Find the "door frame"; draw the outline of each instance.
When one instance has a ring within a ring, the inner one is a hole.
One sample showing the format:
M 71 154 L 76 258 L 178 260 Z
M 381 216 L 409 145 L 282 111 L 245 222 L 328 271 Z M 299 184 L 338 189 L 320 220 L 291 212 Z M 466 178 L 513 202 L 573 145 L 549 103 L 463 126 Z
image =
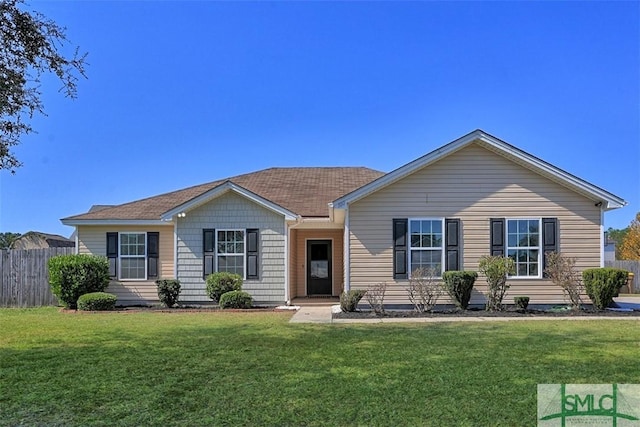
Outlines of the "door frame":
M 304 247 L 305 253 L 304 257 L 305 263 L 305 272 L 304 276 L 305 284 L 305 292 L 306 296 L 310 296 L 309 291 L 308 277 L 309 275 L 309 268 L 308 249 L 310 241 L 330 241 L 331 248 L 330 249 L 330 260 L 331 269 L 330 267 L 331 275 L 331 289 L 330 296 L 334 296 L 334 287 L 335 281 L 333 267 L 335 245 L 334 244 L 334 238 L 329 237 L 325 238 L 319 237 L 315 237 L 311 238 L 305 238 L 305 243 Z M 323 295 L 321 294 L 313 294 L 316 295 Z

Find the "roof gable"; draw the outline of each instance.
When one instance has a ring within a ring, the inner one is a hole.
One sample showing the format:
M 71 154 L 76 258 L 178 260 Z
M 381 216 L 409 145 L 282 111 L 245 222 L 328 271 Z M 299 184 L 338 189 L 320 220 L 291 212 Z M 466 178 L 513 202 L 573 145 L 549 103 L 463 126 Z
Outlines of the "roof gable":
M 606 211 L 626 206 L 627 202 L 621 198 L 581 179 L 501 140 L 481 130 L 476 130 L 421 157 L 337 199 L 333 203 L 334 208 L 343 209 L 349 204 L 361 199 L 430 165 L 446 157 L 471 144 L 476 143 L 524 167 L 574 191 L 583 195 L 597 203 L 601 203 Z
M 161 217 L 162 220 L 170 220 L 175 216 L 187 211 L 191 210 L 208 202 L 230 191 L 238 194 L 267 209 L 284 216 L 288 220 L 295 220 L 298 215 L 256 194 L 251 192 L 236 184 L 230 181 L 225 181 L 224 183 L 200 195 L 164 213 Z
M 303 217 L 329 217 L 328 204 L 335 199 L 383 175 L 382 172 L 363 167 L 313 167 L 308 168 L 272 168 L 215 181 L 119 205 L 93 209 L 86 213 L 65 218 L 61 221 L 68 225 L 104 223 L 156 224 L 179 207 L 187 207 L 204 199 L 209 191 L 209 196 L 214 196 L 215 190 L 226 182 L 233 183 L 235 191 L 246 192 L 245 196 L 252 194 L 276 208 Z

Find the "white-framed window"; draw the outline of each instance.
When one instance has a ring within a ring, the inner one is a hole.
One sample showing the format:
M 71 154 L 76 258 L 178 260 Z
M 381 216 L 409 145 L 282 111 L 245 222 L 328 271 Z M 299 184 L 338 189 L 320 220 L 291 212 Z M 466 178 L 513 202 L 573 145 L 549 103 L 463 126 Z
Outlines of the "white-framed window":
M 119 249 L 118 253 L 120 261 L 119 264 L 119 272 L 118 277 L 123 280 L 147 280 L 147 244 L 145 232 L 119 232 Z
M 511 258 L 515 261 L 515 272 L 511 277 L 529 277 L 538 278 L 542 277 L 542 258 L 541 218 L 524 218 L 522 219 L 506 219 L 507 231 L 507 256 Z
M 434 275 L 440 276 L 442 273 L 444 245 L 443 240 L 444 219 L 440 218 L 431 219 L 428 218 L 424 219 L 409 219 L 409 270 L 410 274 L 420 268 L 434 272 Z
M 216 230 L 216 271 L 234 273 L 239 275 L 245 279 L 245 230 Z

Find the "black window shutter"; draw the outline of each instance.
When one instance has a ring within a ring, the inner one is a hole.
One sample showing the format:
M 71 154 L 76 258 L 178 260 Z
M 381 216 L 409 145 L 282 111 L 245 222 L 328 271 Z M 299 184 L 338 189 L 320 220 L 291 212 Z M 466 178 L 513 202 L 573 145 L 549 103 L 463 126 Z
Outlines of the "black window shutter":
M 460 270 L 460 219 L 445 219 L 445 249 L 446 253 L 445 268 L 446 271 L 453 271 Z
M 407 268 L 408 263 L 407 254 L 407 242 L 408 220 L 406 219 L 393 219 L 393 275 L 394 279 L 408 279 Z
M 117 278 L 117 271 L 118 249 L 118 232 L 106 232 L 106 248 L 107 246 L 106 254 L 108 259 L 109 267 L 109 277 L 114 279 Z
M 147 266 L 148 270 L 147 275 L 148 279 L 158 279 L 159 261 L 159 232 L 147 232 Z
M 542 229 L 543 269 L 543 273 L 547 266 L 547 253 L 554 252 L 558 252 L 557 227 L 557 218 L 542 218 Z M 542 276 L 546 277 L 545 272 Z
M 259 239 L 259 229 L 246 229 L 246 258 L 246 266 L 247 270 L 246 275 L 247 279 L 257 280 L 259 275 L 258 273 L 259 269 L 258 267 Z
M 203 278 L 206 279 L 206 277 L 214 272 L 215 258 L 215 229 L 203 229 Z
M 505 218 L 490 218 L 490 252 L 492 256 L 506 256 L 505 249 Z

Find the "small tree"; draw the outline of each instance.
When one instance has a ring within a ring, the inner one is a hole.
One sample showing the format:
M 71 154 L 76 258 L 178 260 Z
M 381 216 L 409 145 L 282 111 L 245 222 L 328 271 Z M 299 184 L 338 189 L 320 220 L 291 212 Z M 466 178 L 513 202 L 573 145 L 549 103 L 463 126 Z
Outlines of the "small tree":
M 547 266 L 545 272 L 549 279 L 556 285 L 561 287 L 565 298 L 569 303 L 572 309 L 579 310 L 582 305 L 581 295 L 584 289 L 579 272 L 575 268 L 576 258 L 565 257 L 559 253 L 553 252 L 546 253 Z
M 208 276 L 206 280 L 206 286 L 207 294 L 214 302 L 219 303 L 221 296 L 227 292 L 241 290 L 243 281 L 241 276 L 237 274 L 225 272 L 216 272 Z
M 640 260 L 640 212 L 638 212 L 635 218 L 627 229 L 627 232 L 622 240 L 619 250 L 620 259 L 625 260 Z
M 438 299 L 442 293 L 442 286 L 438 280 L 440 273 L 438 269 L 432 268 L 425 268 L 421 267 L 416 269 L 412 272 L 407 290 L 409 299 L 414 306 L 415 311 L 421 313 L 431 310 L 436 304 Z
M 503 307 L 502 303 L 504 296 L 510 285 L 507 284 L 508 275 L 513 273 L 515 263 L 513 259 L 509 257 L 497 256 L 485 256 L 480 259 L 479 266 L 479 271 L 485 276 L 488 287 L 488 293 L 487 297 L 486 310 L 491 311 L 501 311 Z
M 380 316 L 385 313 L 384 302 L 385 295 L 386 291 L 386 283 L 379 283 L 372 286 L 366 291 L 365 297 L 368 303 L 375 314 Z
M 102 257 L 84 254 L 77 255 L 61 255 L 50 258 L 48 262 L 49 282 L 53 293 L 66 308 L 76 309 L 78 298 L 82 295 L 94 292 L 103 292 L 107 287 L 109 283 L 109 265 L 106 258 Z

